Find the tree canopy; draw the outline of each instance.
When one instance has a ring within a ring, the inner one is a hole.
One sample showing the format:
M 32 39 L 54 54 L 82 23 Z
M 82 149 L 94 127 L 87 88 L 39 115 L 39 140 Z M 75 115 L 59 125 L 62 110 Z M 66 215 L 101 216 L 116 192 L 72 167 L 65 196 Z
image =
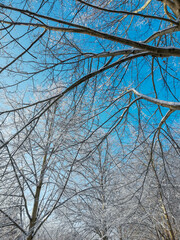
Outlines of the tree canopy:
M 0 200 L 3 204 L 0 209 L 0 225 L 4 237 L 11 227 L 13 239 L 35 239 L 44 229 L 49 230 L 46 224 L 53 225 L 53 219 L 58 219 L 58 228 L 66 229 L 68 239 L 96 239 L 180 239 L 180 224 L 177 216 L 179 196 L 179 124 L 179 111 L 180 43 L 179 39 L 180 21 L 180 0 L 119 1 L 115 0 L 59 0 L 43 1 L 28 0 L 14 1 L 8 0 L 0 2 L 0 50 L 1 54 L 0 79 L 1 104 L 0 115 L 1 136 L 0 151 L 1 158 L 0 169 L 1 183 Z

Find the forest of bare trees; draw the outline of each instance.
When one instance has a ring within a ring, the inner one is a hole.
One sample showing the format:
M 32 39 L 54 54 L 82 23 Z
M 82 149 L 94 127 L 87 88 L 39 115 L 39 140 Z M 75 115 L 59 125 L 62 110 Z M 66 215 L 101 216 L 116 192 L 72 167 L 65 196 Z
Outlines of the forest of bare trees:
M 111 0 L 16 0 L 18 1 L 7 0 L 0 3 L 0 101 L 0 239 L 7 240 L 174 240 L 180 239 L 180 150 L 179 145 L 180 129 L 179 118 L 180 76 L 180 0 L 147 0 L 143 1 Z

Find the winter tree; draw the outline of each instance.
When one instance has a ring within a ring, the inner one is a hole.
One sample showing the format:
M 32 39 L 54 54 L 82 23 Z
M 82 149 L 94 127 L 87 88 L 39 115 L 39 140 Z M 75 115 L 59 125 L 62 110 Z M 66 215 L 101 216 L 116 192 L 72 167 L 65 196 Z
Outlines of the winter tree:
M 118 161 L 124 164 L 124 170 L 129 159 L 136 158 L 134 174 L 142 175 L 140 179 L 136 184 L 142 191 L 142 197 L 144 187 L 148 182 L 148 175 L 153 176 L 153 185 L 156 181 L 158 196 L 163 202 L 161 206 L 172 206 L 163 213 L 164 225 L 158 228 L 156 237 L 162 238 L 177 239 L 178 234 L 171 230 L 174 214 L 169 213 L 179 191 L 176 185 L 174 164 L 179 157 L 179 113 L 180 107 L 178 91 L 179 87 L 179 64 L 180 48 L 179 44 L 180 14 L 180 4 L 178 0 L 166 1 L 153 0 L 139 1 L 83 0 L 39 1 L 27 0 L 15 1 L 7 0 L 0 3 L 1 24 L 0 33 L 1 43 L 0 47 L 1 55 L 0 80 L 1 112 L 0 118 L 1 126 L 1 143 L 0 147 L 1 159 L 5 159 L 2 172 L 2 185 L 8 184 L 7 196 L 13 194 L 13 206 L 20 206 L 20 221 L 11 219 L 7 211 L 3 213 L 24 235 L 28 240 L 33 239 L 43 224 L 63 202 L 77 194 L 76 188 L 78 185 L 77 176 L 83 173 L 77 171 L 77 167 L 82 171 L 80 167 L 83 162 L 88 165 L 91 158 L 108 137 L 114 140 L 114 154 L 119 148 L 122 154 Z M 24 209 L 26 221 L 21 222 L 22 205 Z M 175 195 L 175 199 L 170 197 L 170 191 Z M 148 151 L 143 152 L 142 147 L 146 149 L 148 145 Z M 2 206 L 1 212 L 7 209 Z M 17 188 L 17 196 L 13 193 Z M 132 234 L 128 239 L 133 239 Z M 171 219 L 167 221 L 168 215 Z M 176 157 L 171 158 L 171 154 Z M 128 192 L 128 188 L 123 189 Z

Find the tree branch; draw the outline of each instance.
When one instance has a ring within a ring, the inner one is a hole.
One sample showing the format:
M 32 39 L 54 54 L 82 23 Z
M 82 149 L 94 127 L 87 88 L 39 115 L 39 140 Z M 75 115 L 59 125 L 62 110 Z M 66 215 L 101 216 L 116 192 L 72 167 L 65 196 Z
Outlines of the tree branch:
M 135 11 L 136 12 L 131 12 L 119 10 L 114 10 L 108 9 L 93 5 L 93 4 L 88 3 L 81 0 L 76 0 L 79 2 L 83 4 L 96 9 L 99 10 L 112 13 L 123 14 L 129 15 L 138 16 L 145 18 L 157 19 L 158 20 L 163 21 L 167 21 L 177 25 L 177 22 L 173 21 L 173 20 L 161 17 L 156 16 L 148 15 L 141 14 Z
M 173 110 L 180 110 L 180 103 L 176 102 L 173 102 L 161 100 L 155 98 L 149 97 L 146 95 L 140 93 L 134 89 L 133 88 L 129 90 L 128 91 L 128 92 L 132 92 L 139 97 L 143 99 L 153 103 L 159 106 L 165 107 L 170 109 Z
M 119 37 L 109 34 L 102 32 L 89 28 L 83 29 L 75 28 L 71 28 L 57 27 L 51 26 L 44 24 L 33 23 L 23 22 L 12 22 L 8 21 L 0 20 L 0 24 L 2 22 L 8 24 L 15 25 L 30 26 L 43 28 L 47 30 L 50 30 L 62 32 L 77 33 L 84 34 L 92 36 L 97 37 L 108 40 L 116 42 L 136 48 L 142 49 L 143 50 L 152 52 L 152 54 L 159 55 L 160 57 L 171 56 L 180 56 L 180 50 L 179 48 L 171 47 L 166 48 L 160 47 L 151 46 L 144 43 L 135 41 L 128 39 Z

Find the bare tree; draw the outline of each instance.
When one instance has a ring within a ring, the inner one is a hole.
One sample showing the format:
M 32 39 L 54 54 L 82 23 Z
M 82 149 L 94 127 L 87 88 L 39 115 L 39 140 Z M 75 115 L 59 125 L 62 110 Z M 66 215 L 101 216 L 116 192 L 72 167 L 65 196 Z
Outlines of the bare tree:
M 83 139 L 84 135 L 83 130 L 80 126 L 83 118 L 77 114 L 73 114 L 73 119 L 69 113 L 69 102 L 63 105 L 59 104 L 53 105 L 36 123 L 29 126 L 31 134 L 28 133 L 29 129 L 26 128 L 6 146 L 6 151 L 1 152 L 1 156 L 7 160 L 2 164 L 1 184 L 5 187 L 1 189 L 1 194 L 4 194 L 4 199 L 10 196 L 16 200 L 12 206 L 12 210 L 18 203 L 22 213 L 21 221 L 17 222 L 17 215 L 13 216 L 9 211 L 10 207 L 7 202 L 4 208 L 1 209 L 1 213 L 10 221 L 12 225 L 24 235 L 28 240 L 33 239 L 39 230 L 55 209 L 72 197 L 77 194 L 72 183 L 72 173 L 77 161 L 80 161 L 79 153 L 82 147 L 77 140 Z M 21 130 L 21 123 L 28 121 L 32 114 L 31 109 L 20 109 L 13 119 L 9 118 L 7 127 L 2 132 L 2 138 L 1 142 L 5 142 L 8 133 Z M 14 100 L 13 106 L 22 104 L 17 100 L 16 104 Z M 50 89 L 46 92 L 52 94 L 54 90 Z M 35 92 L 33 97 L 36 98 Z
M 89 160 L 82 164 L 83 172 L 79 166 L 78 170 L 82 175 L 79 187 L 83 188 L 84 185 L 93 187 L 91 189 L 85 190 L 69 201 L 56 211 L 59 220 L 59 225 L 58 229 L 62 229 L 67 232 L 74 230 L 77 234 L 77 239 L 142 239 L 179 239 L 179 186 L 179 177 L 177 173 L 179 170 L 179 162 L 176 154 L 169 149 L 164 153 L 166 157 L 162 157 L 160 149 L 156 148 L 154 156 L 154 161 L 149 165 L 147 173 L 147 166 L 149 162 L 150 147 L 146 144 L 140 149 L 132 154 L 126 161 L 121 161 L 122 154 L 118 153 L 114 149 L 110 143 L 105 148 L 105 143 L 98 148 L 97 152 L 93 154 Z M 168 158 L 172 158 L 168 162 L 169 166 L 165 167 L 164 164 Z
M 165 199 L 161 196 L 162 176 L 158 168 L 157 147 L 161 153 L 161 167 L 166 174 L 166 181 L 170 183 L 173 175 L 169 167 L 172 163 L 170 158 L 166 157 L 169 148 L 179 156 L 178 127 L 180 105 L 178 96 L 179 78 L 179 67 L 178 62 L 180 54 L 179 43 L 179 16 L 180 12 L 179 1 L 160 1 L 156 0 L 138 1 L 85 1 L 81 0 L 73 1 L 9 1 L 0 4 L 1 13 L 1 47 L 0 89 L 2 98 L 6 95 L 9 102 L 2 102 L 1 119 L 1 155 L 6 154 L 7 161 L 4 170 L 3 183 L 7 182 L 6 173 L 10 167 L 12 172 L 11 180 L 15 182 L 14 187 L 20 191 L 17 202 L 22 201 L 28 223 L 21 224 L 17 223 L 17 226 L 29 240 L 33 238 L 42 225 L 60 204 L 76 193 L 74 186 L 79 184 L 75 181 L 71 181 L 70 177 L 75 176 L 74 168 L 89 159 L 109 135 L 115 143 L 115 147 L 120 146 L 122 155 L 119 161 L 124 162 L 139 153 L 142 146 L 149 146 L 146 165 L 143 165 L 141 156 L 138 157 L 144 172 L 137 186 L 142 190 L 151 169 L 157 184 L 160 198 Z M 26 89 L 21 97 L 21 102 L 16 103 L 16 94 L 22 95 L 22 89 Z M 171 234 L 170 239 L 176 239 L 168 224 L 168 234 Z M 57 192 L 57 181 L 61 182 L 61 190 Z M 41 94 L 46 92 L 51 84 L 51 94 Z M 64 200 L 64 193 L 71 194 Z M 42 90 L 37 91 L 39 85 L 43 86 Z M 47 196 L 54 196 L 53 201 Z M 64 158 L 63 164 L 58 163 Z M 62 133 L 58 135 L 56 130 Z M 37 95 L 32 94 L 35 90 Z

